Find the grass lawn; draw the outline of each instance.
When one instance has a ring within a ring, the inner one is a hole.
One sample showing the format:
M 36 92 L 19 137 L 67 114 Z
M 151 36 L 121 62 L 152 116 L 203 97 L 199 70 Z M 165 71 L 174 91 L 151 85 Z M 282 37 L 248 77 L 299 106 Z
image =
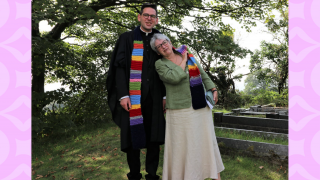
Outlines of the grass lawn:
M 213 113 L 217 112 L 221 112 L 225 114 L 225 113 L 229 113 L 232 111 L 228 110 L 227 110 L 223 108 L 218 108 L 214 107 L 212 110 Z
M 266 115 L 265 114 L 259 115 L 245 115 L 239 114 L 238 116 L 252 117 L 259 118 L 266 118 Z
M 222 158 L 225 168 L 225 169 L 221 174 L 221 179 L 224 180 L 283 180 L 288 179 L 287 165 L 286 167 L 280 165 L 276 165 L 265 161 L 266 160 L 255 158 L 250 157 L 246 157 L 239 155 L 233 154 L 235 155 L 226 155 L 221 152 L 222 154 Z
M 105 123 L 95 127 L 85 127 L 76 133 L 68 135 L 70 137 L 45 139 L 41 142 L 33 143 L 32 152 L 32 179 L 83 180 L 99 179 L 108 180 L 118 180 L 127 179 L 126 175 L 129 171 L 126 159 L 125 153 L 120 151 L 120 136 L 119 138 L 120 129 L 113 123 Z M 235 153 L 225 153 L 228 151 L 221 151 L 225 169 L 221 174 L 222 180 L 243 179 L 268 179 L 283 180 L 288 179 L 287 170 L 279 164 L 277 165 L 259 158 L 249 157 Z M 145 160 L 145 150 L 141 150 L 142 175 L 146 175 L 144 164 Z M 163 146 L 161 146 L 160 164 L 158 170 L 158 175 L 162 176 L 163 152 Z
M 253 141 L 266 143 L 279 144 L 284 145 L 288 145 L 288 139 L 274 138 L 265 138 L 257 136 L 255 136 L 248 134 L 241 134 L 235 131 L 231 130 L 225 130 L 217 129 L 216 127 L 215 132 L 217 137 L 231 138 L 234 139 L 248 140 Z

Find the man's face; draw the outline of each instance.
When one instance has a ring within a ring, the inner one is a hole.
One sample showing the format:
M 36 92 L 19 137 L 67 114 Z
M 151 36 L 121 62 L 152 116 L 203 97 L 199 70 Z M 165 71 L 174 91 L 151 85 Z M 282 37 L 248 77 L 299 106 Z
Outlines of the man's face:
M 158 18 L 156 17 L 156 13 L 155 9 L 149 7 L 145 7 L 147 8 L 144 8 L 142 14 L 138 14 L 138 21 L 142 22 L 141 23 L 141 29 L 146 32 L 151 32 L 152 28 L 157 24 L 158 24 Z M 151 16 L 155 16 L 155 18 L 152 18 Z M 149 16 L 147 16 L 148 14 Z

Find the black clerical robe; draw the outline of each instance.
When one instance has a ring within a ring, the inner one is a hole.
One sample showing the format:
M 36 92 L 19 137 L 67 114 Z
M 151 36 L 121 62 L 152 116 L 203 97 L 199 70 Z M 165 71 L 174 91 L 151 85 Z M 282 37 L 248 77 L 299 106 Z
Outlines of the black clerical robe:
M 121 34 L 116 44 L 112 55 L 107 79 L 108 103 L 112 113 L 113 120 L 121 129 L 121 150 L 125 152 L 131 145 L 131 139 L 129 113 L 121 107 L 119 99 L 124 96 L 129 95 L 129 83 L 131 60 L 134 37 L 134 32 L 132 31 Z M 165 88 L 155 69 L 155 62 L 161 58 L 158 54 L 151 49 L 150 44 L 150 39 L 155 32 L 159 32 L 155 29 L 153 29 L 151 34 L 146 35 L 142 32 L 144 47 L 141 92 L 141 103 L 146 100 L 148 92 L 151 94 L 153 105 L 151 111 L 152 111 L 151 130 L 150 138 L 150 142 L 157 142 L 163 145 L 165 136 L 165 122 L 162 105 L 163 101 L 163 96 L 165 96 Z

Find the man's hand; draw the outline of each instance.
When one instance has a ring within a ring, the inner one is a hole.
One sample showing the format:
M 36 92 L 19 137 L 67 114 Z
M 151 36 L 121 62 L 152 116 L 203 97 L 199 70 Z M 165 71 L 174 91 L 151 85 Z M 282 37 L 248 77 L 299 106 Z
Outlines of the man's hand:
M 128 110 L 131 109 L 131 102 L 129 97 L 125 98 L 120 101 L 120 104 L 126 111 L 130 111 Z
M 166 113 L 166 107 L 165 109 L 166 103 L 166 99 L 163 99 L 163 112 Z

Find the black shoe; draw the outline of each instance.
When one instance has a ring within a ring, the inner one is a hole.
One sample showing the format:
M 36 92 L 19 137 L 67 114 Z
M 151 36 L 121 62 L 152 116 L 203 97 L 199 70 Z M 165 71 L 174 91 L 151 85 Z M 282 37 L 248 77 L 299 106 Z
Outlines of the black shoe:
M 158 175 L 154 175 L 148 174 L 146 175 L 145 176 L 146 180 L 159 180 L 160 177 Z
M 137 174 L 128 173 L 127 176 L 129 180 L 138 180 L 142 179 L 142 174 L 141 173 Z

